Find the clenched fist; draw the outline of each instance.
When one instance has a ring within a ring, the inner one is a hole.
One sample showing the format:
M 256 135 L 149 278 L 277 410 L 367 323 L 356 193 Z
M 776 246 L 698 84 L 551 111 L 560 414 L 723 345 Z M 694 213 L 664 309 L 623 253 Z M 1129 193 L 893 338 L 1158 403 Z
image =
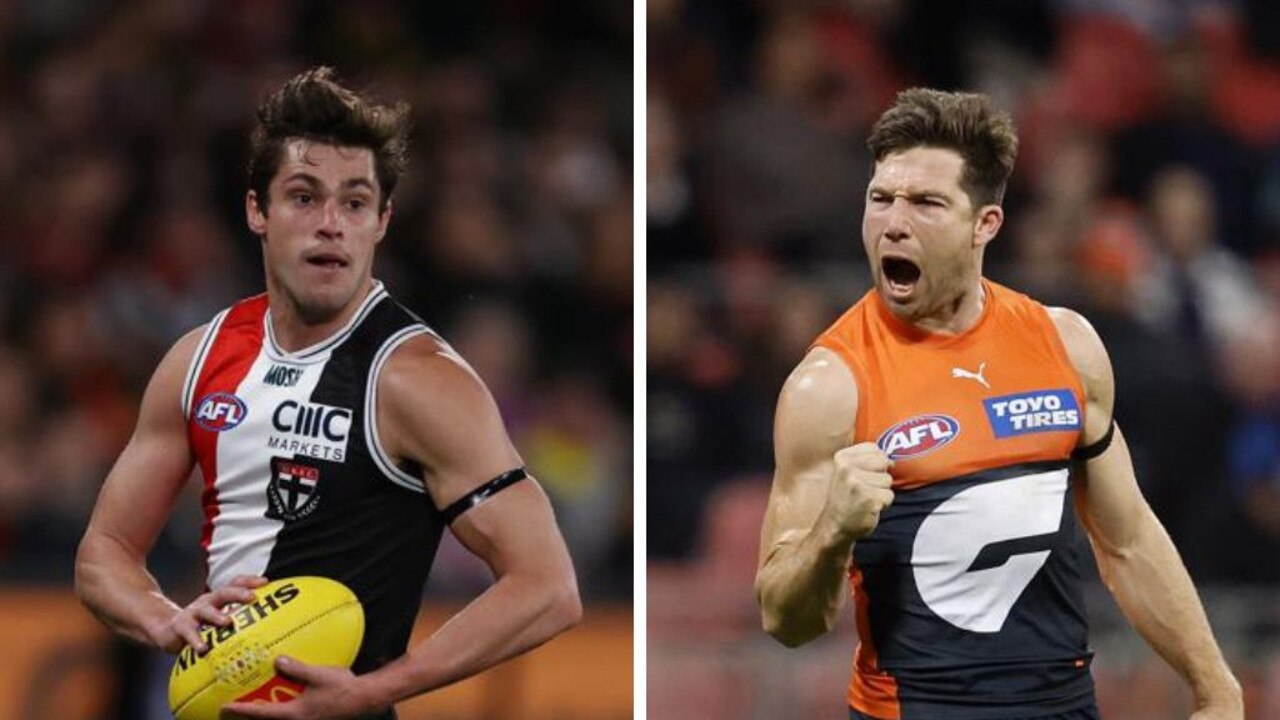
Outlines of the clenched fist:
M 858 540 L 870 534 L 878 524 L 881 511 L 893 502 L 892 479 L 888 471 L 894 462 L 873 443 L 865 442 L 838 450 L 834 456 L 835 467 L 830 481 L 824 514 L 837 525 L 850 540 Z

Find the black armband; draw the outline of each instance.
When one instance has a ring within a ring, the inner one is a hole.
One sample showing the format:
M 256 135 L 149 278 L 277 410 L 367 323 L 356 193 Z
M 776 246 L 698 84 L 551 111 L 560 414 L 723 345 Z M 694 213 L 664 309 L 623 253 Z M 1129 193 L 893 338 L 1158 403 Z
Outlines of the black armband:
M 1087 461 L 1097 457 L 1107 450 L 1113 440 L 1116 424 L 1113 416 L 1109 427 L 1104 436 L 1095 442 L 1087 446 L 1079 448 L 1073 451 L 1071 459 Z
M 504 473 L 481 485 L 444 509 L 441 513 L 446 523 L 450 524 L 460 515 L 485 501 L 495 494 L 528 476 L 524 467 L 520 467 Z

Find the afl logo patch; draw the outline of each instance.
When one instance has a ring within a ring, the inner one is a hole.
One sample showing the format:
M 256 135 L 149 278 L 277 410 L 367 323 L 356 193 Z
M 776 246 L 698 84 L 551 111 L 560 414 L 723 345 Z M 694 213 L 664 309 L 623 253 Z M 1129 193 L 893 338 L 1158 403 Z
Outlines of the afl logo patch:
M 932 414 L 913 417 L 894 426 L 885 431 L 876 442 L 877 446 L 893 460 L 906 460 L 925 455 L 953 441 L 960 432 L 960 425 L 955 419 L 946 415 Z
M 213 432 L 220 432 L 234 428 L 242 422 L 247 413 L 247 405 L 234 394 L 223 392 L 216 392 L 205 396 L 200 400 L 194 417 L 195 421 L 200 427 Z

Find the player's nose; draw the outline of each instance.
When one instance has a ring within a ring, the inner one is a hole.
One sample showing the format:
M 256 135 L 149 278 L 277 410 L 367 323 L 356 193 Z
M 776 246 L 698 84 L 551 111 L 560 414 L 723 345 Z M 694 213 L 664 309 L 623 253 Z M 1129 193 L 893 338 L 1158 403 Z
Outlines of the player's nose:
M 885 226 L 883 232 L 884 237 L 889 240 L 898 241 L 908 238 L 912 234 L 908 214 L 908 202 L 902 198 L 895 198 L 885 215 Z
M 326 239 L 335 239 L 340 238 L 342 234 L 341 225 L 341 216 L 340 209 L 336 200 L 330 199 L 324 203 L 320 216 L 320 223 L 317 229 L 317 234 Z

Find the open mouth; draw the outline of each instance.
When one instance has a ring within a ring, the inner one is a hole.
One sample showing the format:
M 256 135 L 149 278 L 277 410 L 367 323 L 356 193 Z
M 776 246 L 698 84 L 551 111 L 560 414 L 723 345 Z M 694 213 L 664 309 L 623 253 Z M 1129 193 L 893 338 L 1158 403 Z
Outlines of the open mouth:
M 331 270 L 346 267 L 348 262 L 342 255 L 331 253 L 319 253 L 305 258 L 306 262 L 313 266 Z
M 905 297 L 909 295 L 919 280 L 921 273 L 919 266 L 910 260 L 899 257 L 886 256 L 882 258 L 881 266 L 883 275 L 890 293 L 896 297 Z

